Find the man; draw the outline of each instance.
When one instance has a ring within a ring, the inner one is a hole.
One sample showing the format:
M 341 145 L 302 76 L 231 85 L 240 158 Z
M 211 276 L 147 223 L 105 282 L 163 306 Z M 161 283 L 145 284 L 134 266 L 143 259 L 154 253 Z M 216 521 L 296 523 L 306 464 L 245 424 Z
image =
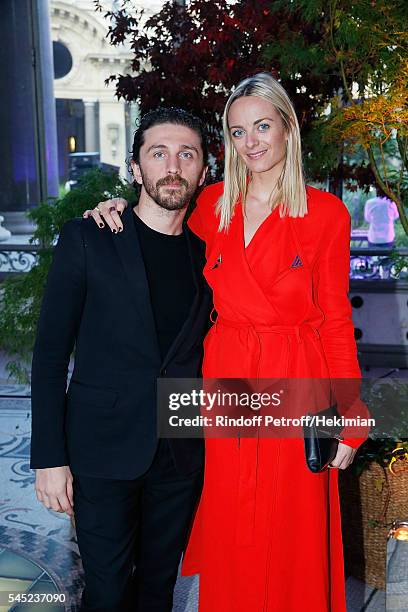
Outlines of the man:
M 156 377 L 198 377 L 202 355 L 202 340 L 207 327 L 211 305 L 210 291 L 202 277 L 205 245 L 183 222 L 189 202 L 206 175 L 206 140 L 200 120 L 179 109 L 158 109 L 144 116 L 134 138 L 131 167 L 141 189 L 138 204 L 122 213 L 123 231 L 100 231 L 92 220 L 71 220 L 63 227 L 47 282 L 34 350 L 32 372 L 32 436 L 31 467 L 36 469 L 36 496 L 46 507 L 75 516 L 77 535 L 86 579 L 81 610 L 159 612 L 170 611 L 179 562 L 202 483 L 203 444 L 201 440 L 156 440 Z M 66 383 L 69 358 L 75 344 L 75 365 L 67 395 Z

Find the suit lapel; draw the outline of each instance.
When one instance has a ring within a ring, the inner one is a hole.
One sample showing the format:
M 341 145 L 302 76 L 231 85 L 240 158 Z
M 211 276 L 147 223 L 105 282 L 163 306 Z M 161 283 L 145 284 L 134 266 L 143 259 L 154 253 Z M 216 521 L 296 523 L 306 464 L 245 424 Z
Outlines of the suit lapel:
M 146 335 L 152 339 L 152 348 L 160 363 L 160 353 L 157 334 L 151 303 L 150 292 L 140 245 L 139 239 L 133 219 L 133 206 L 129 205 L 122 214 L 123 231 L 117 234 L 113 234 L 113 240 L 117 251 L 124 269 L 128 284 L 130 297 L 134 302 L 146 329 Z

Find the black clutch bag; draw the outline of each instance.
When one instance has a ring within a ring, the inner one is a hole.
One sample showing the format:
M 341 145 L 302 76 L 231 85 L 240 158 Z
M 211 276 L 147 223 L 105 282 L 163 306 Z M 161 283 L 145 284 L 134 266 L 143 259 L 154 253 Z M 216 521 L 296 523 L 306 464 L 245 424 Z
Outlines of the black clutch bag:
M 340 418 L 335 404 L 326 409 L 314 414 L 309 413 L 309 422 L 303 426 L 306 463 L 309 469 L 314 473 L 318 473 L 326 469 L 334 458 L 337 452 L 338 444 L 342 439 L 339 434 L 341 427 L 337 426 L 329 427 L 321 420 L 316 423 L 312 417 L 325 417 L 323 419 Z

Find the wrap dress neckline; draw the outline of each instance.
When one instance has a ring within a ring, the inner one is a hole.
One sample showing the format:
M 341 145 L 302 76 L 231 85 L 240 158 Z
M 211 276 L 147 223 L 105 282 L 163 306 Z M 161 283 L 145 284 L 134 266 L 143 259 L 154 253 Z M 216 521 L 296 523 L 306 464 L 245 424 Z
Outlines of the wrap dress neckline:
M 250 242 L 245 247 L 244 222 L 244 212 L 240 200 L 236 206 L 228 232 L 219 233 L 213 249 L 214 256 L 209 256 L 204 272 L 209 284 L 213 287 L 215 309 L 218 314 L 214 327 L 215 334 L 219 326 L 223 326 L 246 330 L 247 334 L 246 342 L 252 363 L 247 373 L 247 377 L 258 378 L 262 375 L 261 368 L 262 334 L 281 334 L 287 338 L 287 361 L 289 360 L 290 346 L 292 339 L 300 343 L 306 335 L 318 336 L 317 331 L 307 321 L 302 320 L 293 324 L 282 324 L 282 315 L 271 300 L 270 295 L 273 284 L 278 284 L 288 276 L 296 274 L 296 284 L 301 278 L 304 284 L 311 286 L 311 271 L 295 230 L 292 217 L 287 216 L 281 217 L 279 207 L 274 208 L 258 227 Z M 285 245 L 290 244 L 291 254 L 285 263 L 283 269 L 277 268 L 273 282 L 269 284 L 267 292 L 262 284 L 265 269 L 258 270 L 260 260 L 259 251 L 283 233 Z M 230 297 L 225 307 L 218 302 L 217 279 L 222 280 L 223 294 Z M 250 309 L 246 317 L 244 300 L 240 301 L 238 309 L 237 302 L 238 294 L 249 297 Z M 282 375 L 289 375 L 289 362 Z M 230 290 L 225 291 L 225 286 L 230 283 Z M 257 316 L 254 321 L 254 304 Z

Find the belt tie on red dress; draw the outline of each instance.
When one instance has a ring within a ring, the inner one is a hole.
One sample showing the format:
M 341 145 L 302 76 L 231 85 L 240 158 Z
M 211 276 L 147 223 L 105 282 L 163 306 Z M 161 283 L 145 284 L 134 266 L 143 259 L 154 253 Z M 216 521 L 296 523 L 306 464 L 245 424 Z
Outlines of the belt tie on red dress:
M 301 343 L 305 337 L 313 335 L 319 339 L 319 334 L 316 328 L 309 323 L 304 322 L 299 325 L 271 325 L 255 324 L 250 322 L 229 320 L 222 317 L 218 316 L 214 323 L 215 327 L 222 326 L 238 329 L 246 329 L 253 341 L 250 348 L 253 352 L 253 368 L 250 377 L 259 378 L 262 345 L 261 338 L 261 334 L 273 333 L 290 337 L 294 337 L 297 342 Z

